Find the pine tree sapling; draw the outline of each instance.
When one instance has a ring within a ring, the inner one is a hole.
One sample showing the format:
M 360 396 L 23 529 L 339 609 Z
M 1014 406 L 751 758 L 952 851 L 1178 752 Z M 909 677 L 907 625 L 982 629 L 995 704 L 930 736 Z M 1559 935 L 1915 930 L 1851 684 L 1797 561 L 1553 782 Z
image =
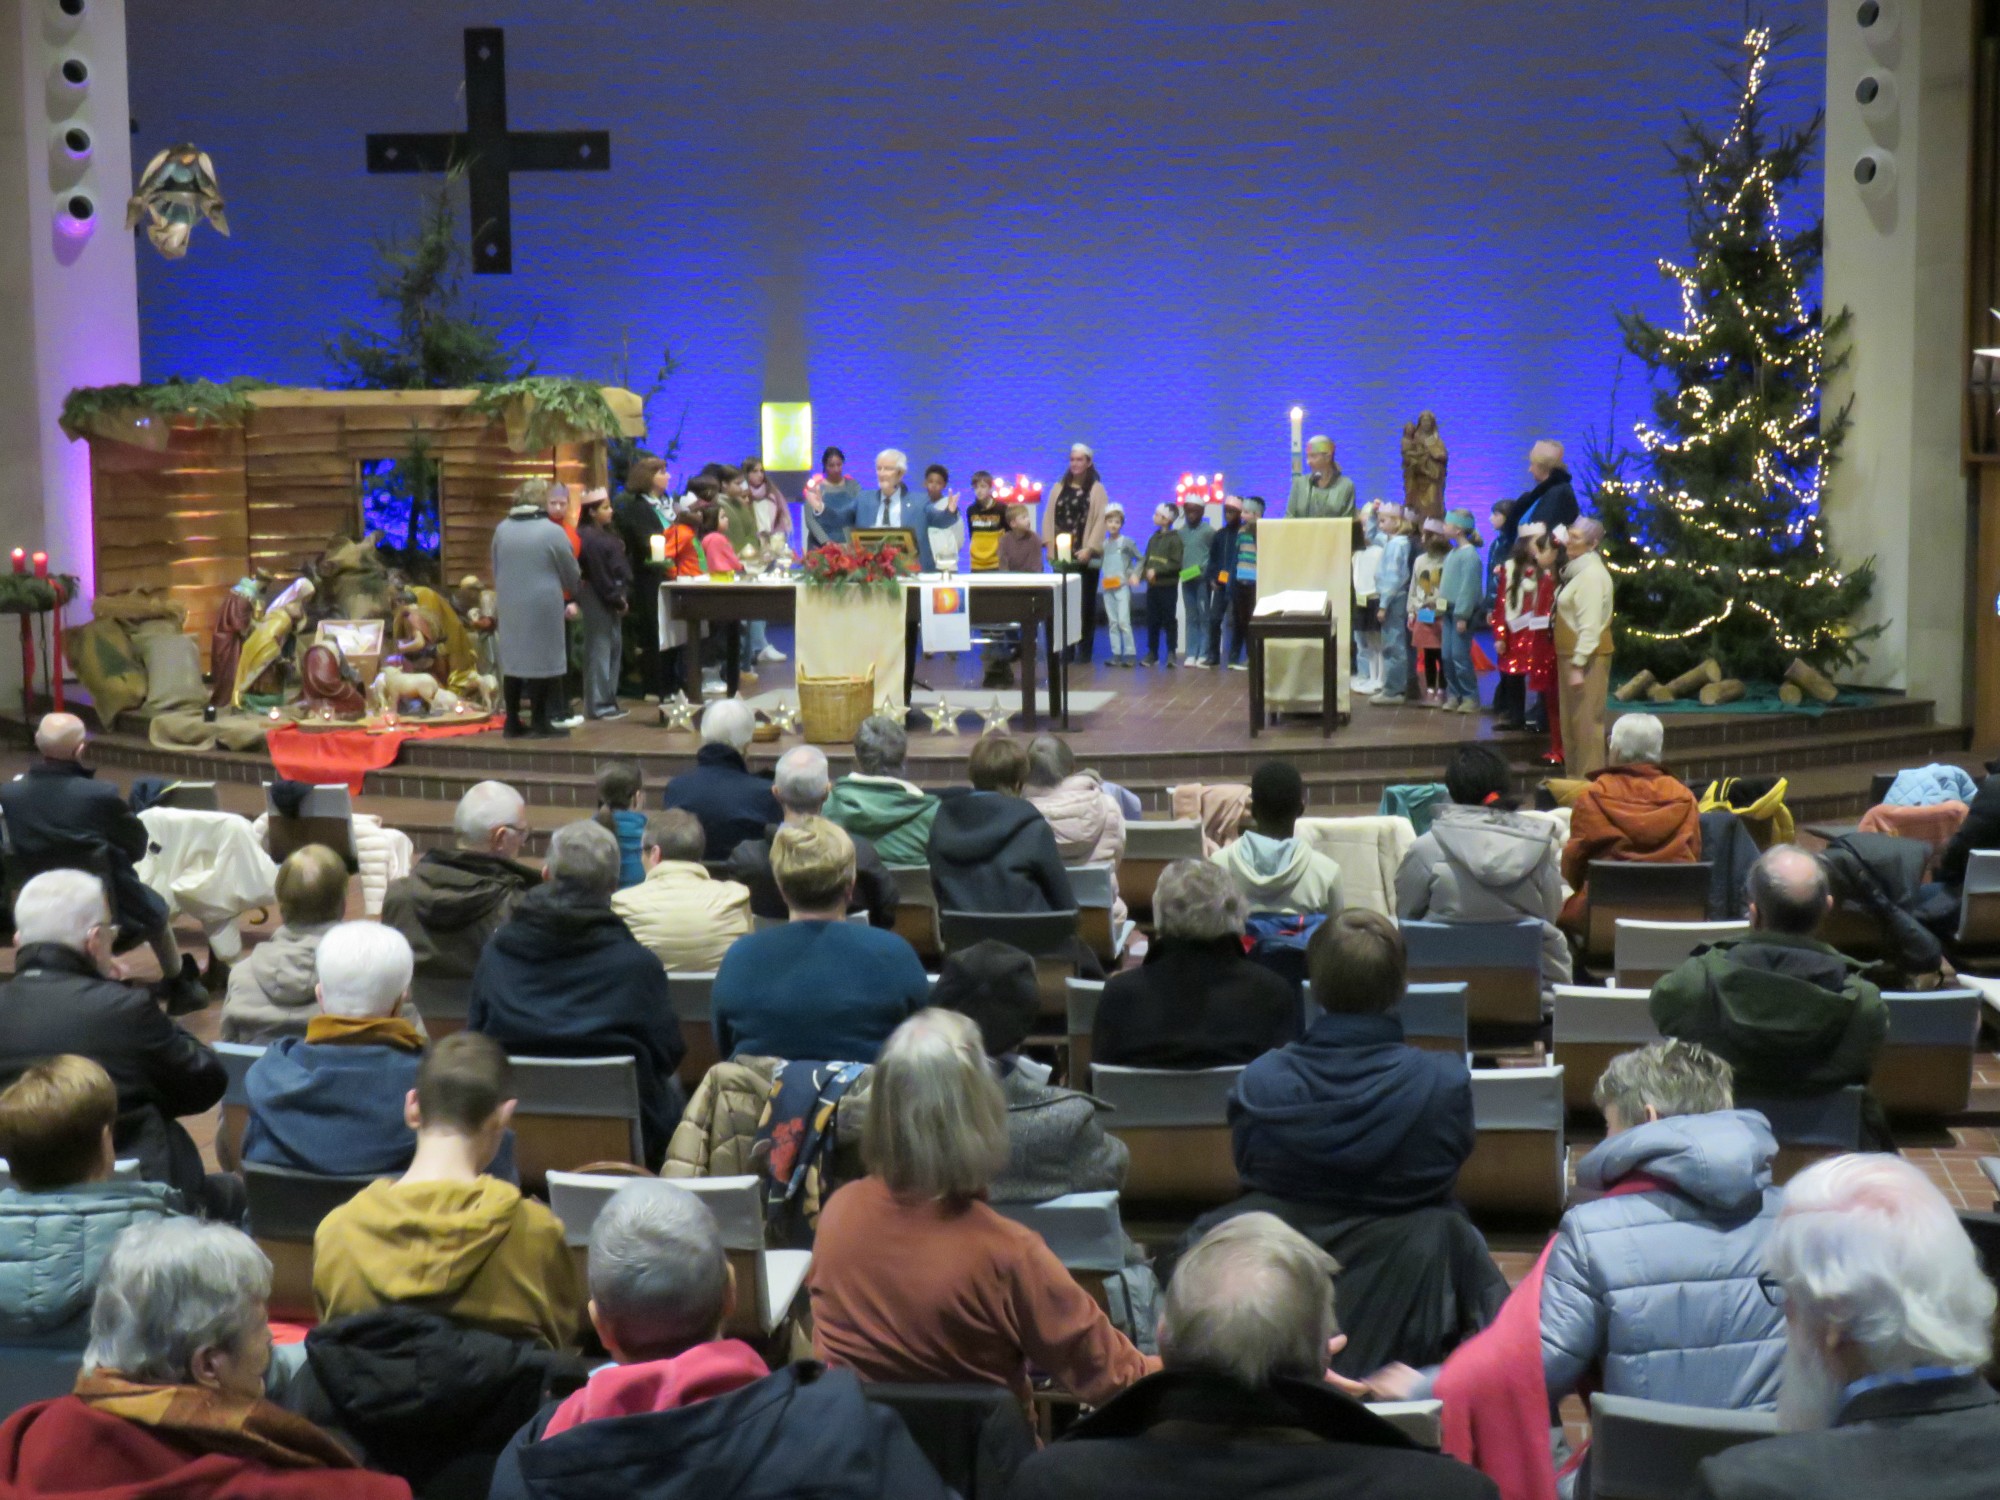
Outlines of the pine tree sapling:
M 1849 410 L 1821 413 L 1822 382 L 1844 363 L 1845 311 L 1828 320 L 1812 297 L 1823 250 L 1820 219 L 1788 234 L 1781 221 L 1780 196 L 1800 183 L 1819 140 L 1823 111 L 1797 129 L 1772 125 L 1763 95 L 1778 36 L 1759 24 L 1744 35 L 1741 59 L 1724 71 L 1738 91 L 1733 119 L 1723 134 L 1686 113 L 1670 148 L 1686 194 L 1691 253 L 1685 263 L 1659 262 L 1681 297 L 1679 326 L 1662 326 L 1636 313 L 1619 315 L 1626 348 L 1649 371 L 1652 417 L 1634 424 L 1637 446 L 1598 456 L 1594 505 L 1607 530 L 1602 550 L 1615 580 L 1618 666 L 1668 678 L 1713 655 L 1732 676 L 1775 681 L 1797 656 L 1825 670 L 1849 664 L 1880 627 L 1858 632 L 1851 623 L 1873 589 L 1872 562 L 1844 573 L 1828 550 L 1820 513 L 1823 482 L 1849 426 Z

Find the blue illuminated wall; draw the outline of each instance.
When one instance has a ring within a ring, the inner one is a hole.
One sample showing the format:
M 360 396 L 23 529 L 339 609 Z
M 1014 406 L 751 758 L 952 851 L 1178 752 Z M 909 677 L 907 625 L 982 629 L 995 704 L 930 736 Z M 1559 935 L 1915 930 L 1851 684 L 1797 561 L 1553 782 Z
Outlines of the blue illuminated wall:
M 321 339 L 347 317 L 370 317 L 371 240 L 412 222 L 417 180 L 364 174 L 366 132 L 460 128 L 461 27 L 505 25 L 514 128 L 609 127 L 612 172 L 514 178 L 514 275 L 470 279 L 483 307 L 527 338 L 544 372 L 613 378 L 625 339 L 642 378 L 667 340 L 684 359 L 688 457 L 735 460 L 755 447 L 759 401 L 810 394 L 818 434 L 859 460 L 892 443 L 922 462 L 1053 475 L 1072 439 L 1091 442 L 1114 498 L 1151 505 L 1183 470 L 1223 468 L 1240 490 L 1283 493 L 1288 406 L 1334 436 L 1364 498 L 1398 492 L 1401 424 L 1434 406 L 1451 450 L 1451 496 L 1481 503 L 1519 490 L 1529 440 L 1605 426 L 1619 354 L 1613 307 L 1671 311 L 1652 261 L 1685 245 L 1662 142 L 1683 105 L 1718 119 L 1729 98 L 1712 70 L 1741 25 L 1740 0 L 1552 0 L 1529 4 L 1273 0 L 701 0 L 542 0 L 128 0 L 136 156 L 191 138 L 214 156 L 235 238 L 201 232 L 184 263 L 140 254 L 145 372 L 321 383 L 329 375 Z M 1824 9 L 1819 0 L 1770 0 L 1768 17 L 1802 28 L 1783 60 L 1779 107 L 1802 117 L 1823 86 Z

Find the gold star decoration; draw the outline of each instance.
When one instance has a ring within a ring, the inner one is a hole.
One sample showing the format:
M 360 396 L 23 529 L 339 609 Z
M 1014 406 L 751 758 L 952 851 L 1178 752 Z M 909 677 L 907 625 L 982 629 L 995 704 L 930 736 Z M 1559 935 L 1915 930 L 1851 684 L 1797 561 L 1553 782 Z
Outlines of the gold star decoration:
M 940 736 L 955 736 L 957 732 L 957 719 L 960 711 L 941 696 L 933 707 L 922 710 L 930 718 L 933 733 Z
M 677 692 L 672 699 L 663 701 L 660 705 L 660 723 L 671 732 L 692 732 L 695 728 L 695 721 L 700 706 L 689 701 L 683 692 Z
M 1011 711 L 1003 705 L 996 694 L 987 708 L 980 711 L 982 720 L 982 735 L 994 733 L 1007 733 L 1010 727 Z
M 799 727 L 798 709 L 795 704 L 789 701 L 781 700 L 777 705 L 765 711 L 768 719 L 782 734 L 797 734 Z
M 875 707 L 874 712 L 878 716 L 888 718 L 900 724 L 904 720 L 905 710 L 898 705 L 891 696 L 886 693 Z

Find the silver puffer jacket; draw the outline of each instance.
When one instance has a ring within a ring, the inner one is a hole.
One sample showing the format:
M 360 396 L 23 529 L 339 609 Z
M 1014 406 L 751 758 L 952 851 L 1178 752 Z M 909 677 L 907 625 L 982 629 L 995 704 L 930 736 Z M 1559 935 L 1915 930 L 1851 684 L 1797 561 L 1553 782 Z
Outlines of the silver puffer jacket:
M 1579 1188 L 1603 1190 L 1642 1175 L 1661 1186 L 1581 1204 L 1565 1215 L 1546 1265 L 1540 1305 L 1543 1366 L 1552 1395 L 1573 1392 L 1587 1369 L 1599 1368 L 1599 1388 L 1609 1394 L 1727 1409 L 1772 1408 L 1776 1401 L 1784 1335 L 1782 1311 L 1768 1302 L 1757 1284 L 1762 1252 L 1781 1198 L 1770 1177 L 1776 1144 L 1761 1114 L 1737 1110 L 1668 1118 L 1636 1127 L 1604 1141 L 1577 1166 Z

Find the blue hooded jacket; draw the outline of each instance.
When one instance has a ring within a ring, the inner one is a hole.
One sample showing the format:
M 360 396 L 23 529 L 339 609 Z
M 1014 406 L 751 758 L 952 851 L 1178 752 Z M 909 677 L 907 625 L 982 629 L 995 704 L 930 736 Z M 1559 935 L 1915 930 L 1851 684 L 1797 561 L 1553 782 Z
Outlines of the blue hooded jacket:
M 406 1094 L 414 1087 L 422 1053 L 386 1045 L 310 1043 L 295 1037 L 277 1040 L 249 1069 L 244 1082 L 250 1105 L 242 1152 L 247 1161 L 326 1176 L 397 1175 L 409 1167 L 416 1141 L 404 1118 Z
M 1246 1189 L 1357 1213 L 1394 1213 L 1448 1202 L 1475 1138 L 1469 1072 L 1462 1057 L 1408 1047 L 1398 1016 L 1326 1013 L 1315 1020 L 1303 1039 L 1251 1062 L 1233 1090 L 1228 1107 L 1236 1167 Z

